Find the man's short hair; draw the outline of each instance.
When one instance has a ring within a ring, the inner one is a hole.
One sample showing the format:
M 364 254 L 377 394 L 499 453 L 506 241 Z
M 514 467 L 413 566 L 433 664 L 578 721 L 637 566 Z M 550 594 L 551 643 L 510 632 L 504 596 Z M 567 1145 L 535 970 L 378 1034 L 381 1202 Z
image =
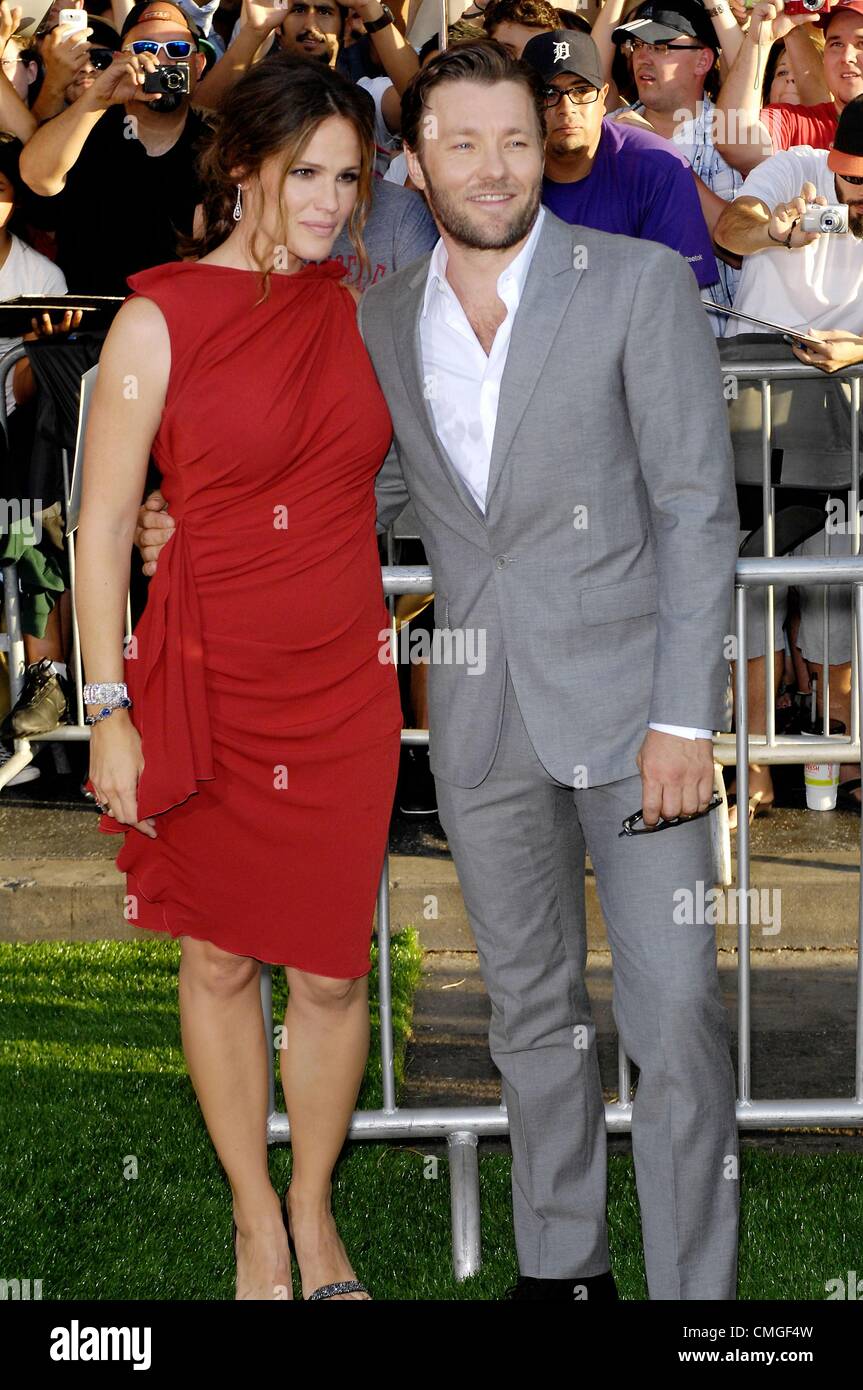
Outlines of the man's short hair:
M 501 23 L 513 23 L 532 28 L 553 29 L 561 27 L 558 11 L 546 0 L 490 0 L 482 16 L 482 25 L 486 33 L 491 37 L 495 28 Z
M 449 47 L 456 43 L 481 39 L 486 35 L 480 24 L 462 18 L 447 27 L 447 46 Z M 421 65 L 430 53 L 440 50 L 440 36 L 437 32 L 421 46 L 418 56 Z
M 21 141 L 10 133 L 0 131 L 0 175 L 4 176 L 12 184 L 16 199 L 20 198 L 28 192 L 20 173 L 19 161 L 23 146 Z
M 541 141 L 546 140 L 544 91 L 546 84 L 535 69 L 510 56 L 498 41 L 488 38 L 472 43 L 460 43 L 441 52 L 416 72 L 402 96 L 402 136 L 404 145 L 414 151 L 420 152 L 423 113 L 430 92 L 439 84 L 450 81 L 469 81 L 488 86 L 506 81 L 518 83 L 528 90 L 536 112 Z
M 502 23 L 511 23 L 541 30 L 553 30 L 562 28 L 579 29 L 589 33 L 591 27 L 584 17 L 573 12 L 556 8 L 547 0 L 490 0 L 483 14 L 482 24 L 486 33 L 492 38 L 495 28 Z

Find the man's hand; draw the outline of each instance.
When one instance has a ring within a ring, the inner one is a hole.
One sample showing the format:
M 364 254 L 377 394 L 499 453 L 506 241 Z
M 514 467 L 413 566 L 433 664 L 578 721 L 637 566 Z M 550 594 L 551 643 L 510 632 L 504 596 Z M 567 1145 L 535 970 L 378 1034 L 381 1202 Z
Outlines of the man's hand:
M 816 195 L 816 186 L 807 180 L 803 185 L 799 196 L 787 203 L 782 203 L 773 209 L 767 228 L 769 237 L 779 242 L 786 240 L 791 230 L 791 246 L 795 248 L 807 245 L 816 240 L 823 234 L 815 231 L 803 232 L 798 224 L 806 211 L 807 204 L 814 203 L 826 205 L 826 198 L 822 195 Z
M 27 334 L 23 335 L 23 341 L 31 341 L 50 338 L 64 337 L 80 325 L 82 317 L 82 310 L 66 310 L 58 323 L 52 322 L 49 312 L 44 312 L 41 316 L 41 320 L 35 317 L 31 318 L 32 332 Z
M 801 361 L 817 367 L 829 373 L 863 361 L 863 337 L 839 330 L 818 330 L 809 328 L 806 335 L 821 340 L 818 347 L 808 347 L 802 344 L 794 344 L 791 349 Z
M 157 100 L 162 93 L 143 93 L 142 88 L 146 73 L 157 70 L 158 64 L 153 54 L 145 53 L 138 55 L 124 52 L 115 54 L 111 66 L 99 73 L 89 89 L 79 101 L 87 101 L 88 106 L 106 109 L 114 105 L 121 105 L 134 100 L 149 102 Z
M 17 6 L 11 9 L 6 0 L 0 0 L 0 53 L 4 49 L 10 37 L 14 34 L 21 22 L 23 10 Z
M 288 0 L 283 0 L 282 4 L 271 6 L 258 3 L 253 0 L 243 0 L 241 15 L 241 22 L 242 26 L 254 32 L 259 33 L 262 39 L 281 26 L 287 14 L 289 6 Z
M 70 84 L 87 61 L 89 52 L 88 40 L 93 31 L 90 27 L 81 30 L 72 28 L 68 25 L 62 23 L 46 34 L 42 43 L 41 54 L 47 78 L 64 91 Z
M 175 528 L 175 522 L 167 510 L 167 504 L 161 492 L 157 490 L 147 496 L 139 510 L 137 524 L 134 536 L 134 544 L 138 549 L 144 562 L 142 567 L 144 575 L 151 576 L 156 572 L 158 555 L 163 546 L 170 540 Z
M 683 815 L 693 815 L 706 810 L 713 795 L 714 767 L 712 739 L 690 739 L 649 729 L 636 759 L 642 779 L 642 804 L 644 825 L 656 825 L 659 818 L 670 819 Z

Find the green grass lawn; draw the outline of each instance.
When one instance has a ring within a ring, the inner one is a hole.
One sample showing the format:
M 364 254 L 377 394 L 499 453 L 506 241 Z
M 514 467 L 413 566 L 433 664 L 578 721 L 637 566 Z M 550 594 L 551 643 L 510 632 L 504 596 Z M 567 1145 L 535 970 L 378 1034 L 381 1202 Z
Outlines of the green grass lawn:
M 42 1279 L 42 1299 L 233 1299 L 230 1189 L 204 1125 L 181 1050 L 176 992 L 179 944 L 161 939 L 129 943 L 0 945 L 0 1278 Z M 335 1170 L 333 1207 L 354 1267 L 377 1299 L 495 1299 L 518 1273 L 512 1234 L 508 1157 L 480 1154 L 484 1265 L 479 1275 L 459 1286 L 451 1276 L 448 1166 L 406 1145 L 349 1144 Z M 824 1299 L 826 1281 L 856 1269 L 863 1282 L 863 1155 L 775 1156 L 750 1150 L 743 1153 L 740 1298 Z M 613 1156 L 609 1163 L 609 1219 L 612 1261 L 622 1298 L 646 1299 L 632 1160 Z M 421 954 L 415 934 L 403 932 L 393 943 L 393 979 L 397 1077 L 401 1072 Z M 381 1103 L 375 1005 L 370 1059 L 359 1108 L 377 1108 Z M 290 1147 L 273 1146 L 270 1165 L 275 1187 L 282 1191 L 290 1174 Z M 274 1019 L 280 1019 L 286 996 L 283 972 L 274 971 Z

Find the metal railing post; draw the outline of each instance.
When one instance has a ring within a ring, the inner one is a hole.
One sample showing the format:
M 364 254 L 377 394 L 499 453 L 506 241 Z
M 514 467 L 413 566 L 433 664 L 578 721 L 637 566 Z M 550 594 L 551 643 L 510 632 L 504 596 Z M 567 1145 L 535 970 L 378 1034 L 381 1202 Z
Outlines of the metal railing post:
M 750 933 L 749 910 L 750 863 L 749 856 L 749 815 L 748 654 L 746 625 L 747 615 L 747 595 L 745 586 L 739 583 L 735 589 L 737 645 L 737 660 L 735 670 L 736 698 L 737 866 L 738 932 L 738 1098 L 742 1104 L 750 1101 Z M 772 617 L 768 650 L 772 653 Z M 769 663 L 772 677 L 772 659 Z

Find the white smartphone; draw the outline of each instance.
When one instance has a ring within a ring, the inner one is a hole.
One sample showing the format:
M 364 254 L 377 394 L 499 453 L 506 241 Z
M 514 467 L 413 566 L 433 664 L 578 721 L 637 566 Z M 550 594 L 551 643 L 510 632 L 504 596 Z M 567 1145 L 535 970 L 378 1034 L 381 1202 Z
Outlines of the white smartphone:
M 58 25 L 67 26 L 75 32 L 85 29 L 88 25 L 88 15 L 84 9 L 60 9 L 58 17 Z

